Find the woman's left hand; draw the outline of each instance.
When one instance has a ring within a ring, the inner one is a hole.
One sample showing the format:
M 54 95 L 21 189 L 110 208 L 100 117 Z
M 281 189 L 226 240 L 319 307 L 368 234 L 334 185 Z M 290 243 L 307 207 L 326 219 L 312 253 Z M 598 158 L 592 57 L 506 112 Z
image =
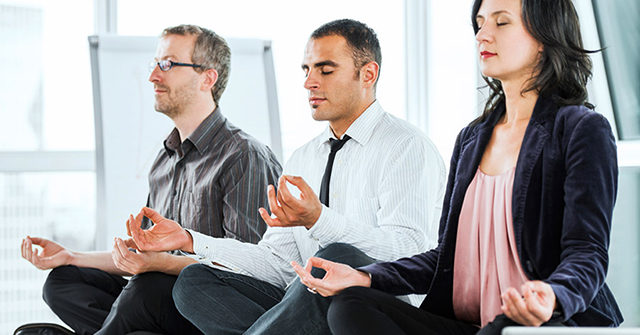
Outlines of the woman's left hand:
M 550 285 L 541 281 L 529 281 L 522 285 L 520 293 L 514 288 L 510 288 L 502 294 L 502 299 L 503 303 L 502 308 L 503 313 L 512 320 L 524 326 L 539 326 L 551 319 L 554 310 L 556 306 L 556 297 Z

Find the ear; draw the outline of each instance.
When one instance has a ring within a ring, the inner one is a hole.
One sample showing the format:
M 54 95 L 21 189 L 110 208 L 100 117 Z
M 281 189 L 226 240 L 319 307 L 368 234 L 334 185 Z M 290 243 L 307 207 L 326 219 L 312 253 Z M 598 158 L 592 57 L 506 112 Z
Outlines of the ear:
M 360 70 L 361 74 L 361 78 L 365 87 L 374 87 L 378 77 L 379 69 L 379 65 L 375 62 L 372 61 L 364 65 Z
M 204 82 L 203 80 L 201 89 L 204 91 L 211 91 L 211 90 L 217 81 L 218 79 L 218 74 L 216 70 L 214 69 L 208 69 L 201 74 L 204 75 Z

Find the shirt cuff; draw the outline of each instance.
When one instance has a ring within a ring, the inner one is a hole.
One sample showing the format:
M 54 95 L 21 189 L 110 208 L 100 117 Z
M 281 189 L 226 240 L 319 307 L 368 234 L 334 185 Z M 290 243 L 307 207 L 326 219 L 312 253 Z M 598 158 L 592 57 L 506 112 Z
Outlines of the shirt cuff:
M 312 238 L 317 241 L 323 246 L 336 242 L 340 242 L 341 238 L 344 234 L 344 226 L 341 222 L 343 218 L 340 214 L 323 205 L 321 213 L 317 221 L 312 228 L 308 230 L 308 235 Z
M 193 241 L 193 249 L 195 254 L 200 257 L 196 259 L 200 262 L 211 262 L 214 258 L 217 252 L 215 243 L 211 243 L 213 239 L 211 237 L 190 229 L 185 229 L 191 234 Z

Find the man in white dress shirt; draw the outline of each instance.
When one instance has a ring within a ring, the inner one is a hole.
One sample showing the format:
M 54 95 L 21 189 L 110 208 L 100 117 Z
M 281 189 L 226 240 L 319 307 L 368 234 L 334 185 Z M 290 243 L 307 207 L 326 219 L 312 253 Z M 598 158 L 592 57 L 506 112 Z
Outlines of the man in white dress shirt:
M 357 267 L 377 261 L 389 261 L 423 252 L 435 246 L 445 180 L 445 166 L 435 147 L 421 131 L 384 111 L 376 99 L 376 84 L 380 72 L 381 52 L 375 31 L 355 20 L 338 20 L 323 25 L 312 34 L 306 48 L 302 65 L 313 118 L 318 121 L 329 121 L 323 133 L 293 153 L 278 183 L 278 191 L 271 185 L 268 191 L 271 217 L 263 207 L 259 212 L 270 227 L 257 245 L 230 239 L 215 238 L 185 229 L 147 208 L 127 223 L 140 250 L 181 250 L 198 256 L 200 264 L 189 265 L 182 271 L 174 288 L 173 295 L 178 310 L 206 334 L 330 334 L 325 314 L 332 299 L 313 294 L 297 281 L 289 262 L 303 263 L 313 255 Z M 139 229 L 143 214 L 156 224 L 149 230 Z M 317 277 L 325 276 L 322 269 L 313 269 L 312 274 Z

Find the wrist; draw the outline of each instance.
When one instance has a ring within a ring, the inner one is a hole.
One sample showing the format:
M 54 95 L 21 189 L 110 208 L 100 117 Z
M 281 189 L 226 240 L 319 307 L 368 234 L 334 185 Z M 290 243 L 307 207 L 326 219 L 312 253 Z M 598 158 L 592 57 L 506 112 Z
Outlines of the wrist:
M 370 273 L 361 270 L 357 270 L 360 275 L 359 278 L 359 285 L 357 286 L 370 287 L 371 287 L 372 279 L 372 277 Z
M 193 254 L 195 253 L 194 250 L 194 244 L 193 237 L 190 232 L 186 229 L 183 229 L 183 231 L 186 236 L 186 241 L 185 245 L 181 248 L 180 249 L 185 252 Z
M 171 265 L 172 259 L 171 260 L 172 255 L 167 252 L 147 252 L 150 257 L 148 265 L 144 272 L 165 272 L 165 269 Z
M 323 208 L 322 204 L 319 204 L 321 205 L 315 209 L 309 216 L 309 219 L 310 223 L 303 225 L 308 229 L 310 229 L 319 221 L 322 214 Z
M 66 257 L 65 261 L 60 265 L 62 266 L 71 265 L 78 266 L 78 255 L 74 252 L 70 251 L 66 251 L 68 252 L 68 257 Z

